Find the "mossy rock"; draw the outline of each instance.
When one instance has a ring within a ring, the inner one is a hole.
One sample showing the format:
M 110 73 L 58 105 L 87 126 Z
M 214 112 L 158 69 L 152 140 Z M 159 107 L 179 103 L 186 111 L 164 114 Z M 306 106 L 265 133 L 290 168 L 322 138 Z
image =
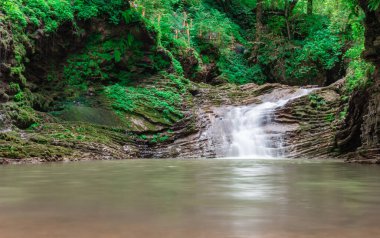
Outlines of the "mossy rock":
M 85 106 L 70 106 L 60 113 L 59 118 L 67 121 L 80 122 L 88 122 L 86 123 L 101 125 L 113 127 L 123 127 L 123 124 L 119 117 L 116 115 L 114 111 L 109 110 L 101 108 L 97 108 Z
M 140 133 L 143 132 L 154 132 L 163 130 L 164 128 L 162 125 L 154 123 L 145 119 L 145 118 L 138 115 L 128 114 L 126 114 L 125 119 L 128 123 L 128 130 Z
M 26 105 L 19 103 L 10 102 L 10 103 L 5 104 L 2 106 L 3 110 L 3 117 L 9 118 L 13 124 L 17 127 L 21 129 L 25 129 L 31 126 L 31 125 L 40 121 L 40 118 L 35 110 L 27 105 Z

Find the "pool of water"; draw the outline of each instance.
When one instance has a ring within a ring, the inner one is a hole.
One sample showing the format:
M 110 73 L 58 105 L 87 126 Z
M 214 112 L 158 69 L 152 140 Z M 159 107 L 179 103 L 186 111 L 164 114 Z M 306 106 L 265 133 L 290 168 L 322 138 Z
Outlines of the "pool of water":
M 13 166 L 0 167 L 0 238 L 53 238 L 58 237 L 69 238 L 130 238 L 172 238 L 218 238 L 222 237 L 277 238 L 285 238 L 380 237 L 380 167 L 345 164 L 337 161 L 291 160 L 256 160 L 219 159 L 215 160 L 135 160 Z

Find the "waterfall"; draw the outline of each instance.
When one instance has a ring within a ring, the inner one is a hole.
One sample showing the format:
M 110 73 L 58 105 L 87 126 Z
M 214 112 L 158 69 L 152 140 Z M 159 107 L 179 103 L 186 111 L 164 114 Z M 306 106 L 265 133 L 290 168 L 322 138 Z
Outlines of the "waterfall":
M 271 117 L 273 110 L 277 107 L 277 103 L 266 102 L 255 106 L 245 106 L 231 109 L 226 115 L 226 122 L 230 123 L 231 131 L 231 139 L 226 155 L 234 157 L 253 157 L 266 158 L 274 156 L 274 149 L 278 147 L 281 139 L 278 135 L 270 134 L 268 130 L 265 128 L 271 121 Z
M 286 132 L 282 126 L 274 122 L 274 115 L 276 110 L 284 106 L 290 101 L 308 94 L 315 89 L 300 89 L 298 90 L 289 92 L 289 90 L 275 90 L 271 93 L 260 97 L 262 103 L 250 105 L 224 108 L 208 133 L 212 138 L 213 143 L 217 151 L 217 156 L 228 157 L 251 158 L 277 158 L 286 156 L 283 145 L 284 133 Z

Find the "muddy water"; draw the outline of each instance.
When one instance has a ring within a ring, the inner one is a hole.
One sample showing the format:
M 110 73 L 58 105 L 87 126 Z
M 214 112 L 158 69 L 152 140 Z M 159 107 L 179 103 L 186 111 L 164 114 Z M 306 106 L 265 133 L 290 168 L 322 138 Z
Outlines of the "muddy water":
M 98 162 L 0 167 L 0 238 L 52 238 L 56 237 L 79 238 L 117 237 L 130 238 L 170 237 L 181 238 L 247 237 L 260 238 L 339 238 L 380 237 L 380 167 L 370 166 L 350 165 L 332 161 L 248 160 L 229 160 L 147 160 Z

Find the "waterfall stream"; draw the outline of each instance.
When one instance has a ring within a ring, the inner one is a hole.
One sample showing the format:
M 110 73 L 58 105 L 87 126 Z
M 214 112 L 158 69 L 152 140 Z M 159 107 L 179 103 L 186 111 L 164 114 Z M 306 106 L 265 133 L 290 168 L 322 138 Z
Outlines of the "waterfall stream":
M 235 107 L 227 107 L 222 109 L 217 118 L 213 123 L 207 134 L 212 137 L 212 142 L 215 148 L 218 156 L 228 157 L 251 158 L 275 158 L 286 157 L 286 151 L 283 145 L 284 136 L 286 129 L 281 125 L 274 122 L 274 117 L 275 111 L 295 99 L 308 94 L 315 89 L 299 89 L 295 91 L 289 92 L 289 90 L 276 90 L 269 94 L 260 97 L 262 103 Z

